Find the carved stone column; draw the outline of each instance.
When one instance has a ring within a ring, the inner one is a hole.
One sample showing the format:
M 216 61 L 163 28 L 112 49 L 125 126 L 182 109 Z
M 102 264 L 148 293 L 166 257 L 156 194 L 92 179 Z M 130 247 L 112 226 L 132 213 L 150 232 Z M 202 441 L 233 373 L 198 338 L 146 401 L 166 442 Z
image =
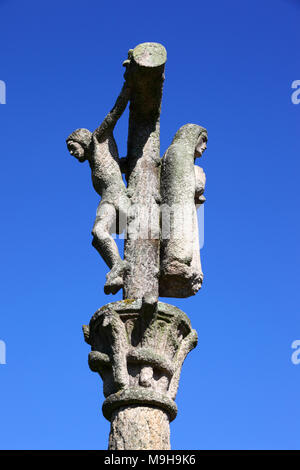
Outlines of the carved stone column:
M 160 116 L 165 64 L 167 58 L 166 49 L 159 43 L 142 43 L 130 52 L 126 76 L 129 76 L 130 90 L 130 104 L 127 160 L 128 164 L 127 176 L 128 186 L 127 192 L 131 202 L 131 211 L 128 218 L 128 227 L 124 250 L 124 256 L 129 267 L 124 278 L 124 299 L 135 299 L 146 298 L 150 303 L 157 301 L 159 288 L 159 220 L 160 186 L 159 178 L 161 161 L 160 156 Z
M 109 449 L 115 450 L 170 449 L 170 441 L 169 422 L 175 419 L 177 412 L 175 400 L 182 365 L 187 355 L 197 344 L 197 332 L 192 329 L 188 317 L 179 309 L 159 301 L 155 314 L 145 310 L 141 300 L 123 300 L 106 305 L 97 311 L 91 319 L 89 326 L 83 327 L 86 342 L 92 346 L 89 356 L 89 365 L 92 371 L 98 372 L 102 379 L 105 399 L 102 407 L 103 415 L 112 423 L 109 441 Z
M 93 231 L 93 244 L 110 269 L 106 277 L 104 292 L 115 294 L 123 287 L 123 300 L 106 305 L 94 314 L 89 325 L 83 327 L 86 342 L 91 345 L 89 364 L 92 371 L 98 372 L 102 379 L 105 399 L 102 409 L 104 415 L 111 423 L 109 449 L 170 449 L 169 423 L 176 417 L 177 409 L 175 400 L 182 364 L 189 351 L 197 345 L 197 333 L 191 327 L 188 317 L 178 308 L 158 301 L 158 297 L 188 297 L 195 294 L 201 288 L 203 277 L 200 259 L 196 209 L 195 204 L 204 202 L 205 173 L 194 162 L 206 149 L 207 133 L 200 125 L 188 124 L 180 128 L 162 159 L 160 153 L 160 115 L 163 85 L 165 78 L 166 49 L 160 44 L 147 42 L 129 50 L 127 59 L 123 64 L 126 68 L 123 87 L 112 109 L 93 133 L 83 127 L 73 131 L 67 139 L 68 151 L 81 163 L 87 161 L 90 165 L 93 185 L 101 200 L 98 206 Z M 115 127 L 126 107 L 130 102 L 127 156 L 120 160 L 113 132 Z M 125 231 L 124 260 L 120 254 L 111 233 Z M 169 235 L 165 236 L 165 214 L 170 214 Z M 185 228 L 183 235 L 178 236 L 177 228 Z M 123 181 L 122 172 L 126 175 L 127 187 Z

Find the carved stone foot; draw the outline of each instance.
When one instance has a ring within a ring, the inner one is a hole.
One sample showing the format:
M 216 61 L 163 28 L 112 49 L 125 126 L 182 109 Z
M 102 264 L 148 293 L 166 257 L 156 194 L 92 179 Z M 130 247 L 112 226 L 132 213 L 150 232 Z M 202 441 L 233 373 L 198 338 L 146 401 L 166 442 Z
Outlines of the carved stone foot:
M 123 278 L 126 265 L 124 261 L 121 260 L 121 261 L 115 264 L 111 270 L 106 276 L 106 282 L 104 286 L 104 290 L 105 294 L 116 294 L 123 286 Z
M 91 345 L 92 350 L 89 355 L 89 365 L 92 371 L 98 372 L 103 380 L 103 389 L 106 399 L 102 408 L 104 416 L 112 423 L 110 441 L 110 449 L 150 449 L 169 448 L 169 422 L 176 418 L 177 410 L 175 399 L 183 362 L 187 355 L 197 344 L 197 333 L 192 328 L 188 318 L 180 309 L 158 301 L 156 312 L 152 315 L 145 315 L 142 300 L 124 300 L 106 305 L 96 312 L 88 325 L 83 328 L 86 342 Z M 146 448 L 136 441 L 137 426 L 144 421 L 154 424 L 140 431 L 141 442 L 148 443 Z M 132 422 L 133 416 L 138 417 L 139 422 Z M 122 435 L 122 442 L 117 441 Z

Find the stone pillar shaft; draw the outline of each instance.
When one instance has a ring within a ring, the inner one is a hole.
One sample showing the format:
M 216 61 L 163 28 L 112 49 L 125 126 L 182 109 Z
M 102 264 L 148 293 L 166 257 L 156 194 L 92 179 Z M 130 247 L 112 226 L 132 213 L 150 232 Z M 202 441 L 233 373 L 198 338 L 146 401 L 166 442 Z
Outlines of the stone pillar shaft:
M 202 197 L 205 181 L 201 171 L 194 166 L 196 155 L 202 154 L 206 143 L 198 137 L 206 130 L 199 126 L 185 125 L 178 131 L 164 157 L 160 159 L 160 116 L 166 52 L 164 47 L 157 43 L 144 43 L 129 51 L 125 66 L 125 83 L 114 107 L 94 133 L 80 128 L 67 139 L 69 152 L 82 162 L 87 159 L 91 167 L 94 187 L 101 197 L 93 232 L 93 243 L 110 268 L 104 289 L 105 293 L 116 293 L 123 286 L 123 300 L 105 305 L 94 314 L 88 326 L 83 327 L 86 342 L 90 344 L 89 367 L 102 378 L 105 400 L 102 407 L 104 417 L 111 422 L 109 449 L 114 450 L 170 449 L 169 423 L 176 417 L 177 411 L 175 400 L 182 364 L 189 351 L 197 345 L 197 332 L 192 329 L 188 317 L 178 308 L 158 301 L 158 296 L 187 297 L 196 293 L 201 286 L 203 277 L 200 263 L 198 238 L 176 237 L 174 223 L 170 223 L 170 236 L 166 241 L 162 235 L 162 202 L 173 210 L 176 203 L 188 203 L 192 210 L 187 225 L 183 216 L 178 223 L 194 233 L 197 227 L 195 200 Z M 127 157 L 120 160 L 112 131 L 128 102 L 130 102 Z M 117 224 L 117 232 L 127 227 L 124 248 L 124 261 L 120 257 L 115 243 L 110 235 L 117 216 L 127 221 Z M 122 178 L 122 172 L 126 175 L 127 189 Z
M 130 102 L 128 148 L 127 156 L 128 164 L 127 178 L 128 184 L 128 195 L 131 200 L 131 212 L 128 222 L 128 227 L 124 250 L 124 256 L 130 268 L 125 274 L 124 283 L 124 299 L 141 299 L 145 297 L 158 299 L 159 249 L 159 220 L 160 184 L 159 180 L 160 166 L 160 116 L 162 93 L 164 78 L 164 68 L 166 60 L 166 50 L 162 45 L 154 43 L 144 43 L 136 47 L 132 52 L 130 64 L 127 73 L 130 78 Z
M 164 411 L 158 408 L 145 406 L 136 405 L 136 406 L 121 407 L 113 413 L 111 420 L 111 429 L 109 439 L 109 450 L 170 450 L 170 440 L 169 417 Z

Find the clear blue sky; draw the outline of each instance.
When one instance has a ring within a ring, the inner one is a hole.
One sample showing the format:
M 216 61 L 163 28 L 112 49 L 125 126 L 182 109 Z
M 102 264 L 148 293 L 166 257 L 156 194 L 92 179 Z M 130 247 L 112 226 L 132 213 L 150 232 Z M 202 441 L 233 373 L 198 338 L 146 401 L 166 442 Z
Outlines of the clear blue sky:
M 0 337 L 7 345 L 7 365 L 0 365 L 1 449 L 107 449 L 109 425 L 100 412 L 103 400 L 101 379 L 87 368 L 88 347 L 83 340 L 81 327 L 99 307 L 122 296 L 105 296 L 102 289 L 107 268 L 91 245 L 91 230 L 99 198 L 92 188 L 88 166 L 77 163 L 67 152 L 64 139 L 77 127 L 95 128 L 110 109 L 121 87 L 123 71 L 121 64 L 130 48 L 144 41 L 162 42 L 168 51 L 161 123 L 161 153 L 165 150 L 178 128 L 190 121 L 208 127 L 208 148 L 201 162 L 207 174 L 205 217 L 205 245 L 201 251 L 205 280 L 202 291 L 195 297 L 184 300 L 168 299 L 188 314 L 199 335 L 199 346 L 188 357 L 184 366 L 177 401 L 180 413 L 171 426 L 173 449 L 299 449 L 299 408 L 300 366 L 291 363 L 291 343 L 300 337 L 300 247 L 299 243 L 300 169 L 300 105 L 291 104 L 291 83 L 299 78 L 300 2 L 295 0 L 250 0 L 163 2 L 118 1 L 114 2 L 54 0 L 48 3 L 35 0 L 0 0 L 1 79 L 7 84 L 7 105 L 0 105 L 1 203 L 1 310 Z M 126 113 L 115 130 L 121 156 L 126 153 L 127 117 Z

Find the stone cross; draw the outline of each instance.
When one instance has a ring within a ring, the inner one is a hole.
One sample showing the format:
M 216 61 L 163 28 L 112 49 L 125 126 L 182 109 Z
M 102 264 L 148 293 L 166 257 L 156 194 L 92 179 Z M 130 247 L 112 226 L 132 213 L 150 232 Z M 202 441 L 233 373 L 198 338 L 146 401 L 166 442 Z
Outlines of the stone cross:
M 197 345 L 197 332 L 191 328 L 190 320 L 180 309 L 158 301 L 159 296 L 181 298 L 195 295 L 202 285 L 203 275 L 201 267 L 198 232 L 197 207 L 204 203 L 205 173 L 194 161 L 206 150 L 207 130 L 197 124 L 186 124 L 177 131 L 170 146 L 161 159 L 160 152 L 160 119 L 162 92 L 165 77 L 166 49 L 159 43 L 143 43 L 128 52 L 128 58 L 125 62 L 124 84 L 113 108 L 94 132 L 81 128 L 71 133 L 67 140 L 68 151 L 80 162 L 88 161 L 91 169 L 93 187 L 101 198 L 92 231 L 93 239 L 92 243 L 110 269 L 106 277 L 104 292 L 114 294 L 123 288 L 123 300 L 106 305 L 94 314 L 88 326 L 83 327 L 85 339 L 92 349 L 89 355 L 89 365 L 92 371 L 98 372 L 103 380 L 105 401 L 102 408 L 104 416 L 112 423 L 108 449 L 170 449 L 169 422 L 176 417 L 177 409 L 175 401 L 182 364 L 189 351 Z M 127 157 L 120 159 L 113 133 L 116 123 L 130 102 Z M 120 255 L 112 234 L 125 232 L 124 260 Z

